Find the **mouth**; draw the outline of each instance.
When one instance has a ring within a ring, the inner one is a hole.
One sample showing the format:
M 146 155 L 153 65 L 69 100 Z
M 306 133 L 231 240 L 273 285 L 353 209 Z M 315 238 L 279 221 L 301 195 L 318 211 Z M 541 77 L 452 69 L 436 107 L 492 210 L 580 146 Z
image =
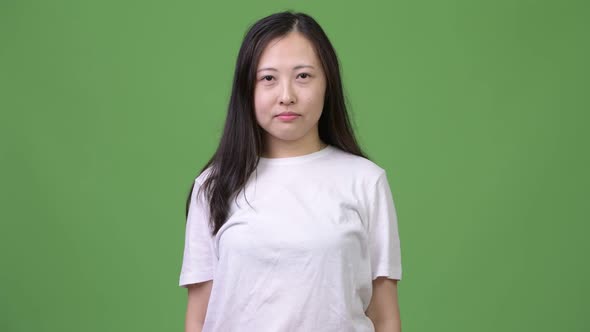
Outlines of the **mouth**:
M 300 114 L 293 112 L 283 112 L 277 115 L 276 116 L 276 117 L 287 116 L 300 116 Z
M 292 112 L 285 112 L 275 116 L 275 117 L 283 121 L 291 121 L 296 119 L 300 117 L 300 114 L 299 114 Z

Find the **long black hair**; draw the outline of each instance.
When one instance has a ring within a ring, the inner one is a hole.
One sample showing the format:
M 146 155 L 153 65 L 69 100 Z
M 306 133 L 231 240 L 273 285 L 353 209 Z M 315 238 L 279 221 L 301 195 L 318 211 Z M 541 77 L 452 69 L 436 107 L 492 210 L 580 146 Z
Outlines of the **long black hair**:
M 339 62 L 334 48 L 320 25 L 309 15 L 288 10 L 264 17 L 253 24 L 246 33 L 240 48 L 235 67 L 232 89 L 223 133 L 216 151 L 200 172 L 201 174 L 209 168 L 207 175 L 197 194 L 203 189 L 207 193 L 206 200 L 209 205 L 209 225 L 214 236 L 226 221 L 230 206 L 230 199 L 242 190 L 250 176 L 257 167 L 260 155 L 263 150 L 263 129 L 256 122 L 253 97 L 258 61 L 267 44 L 274 39 L 296 31 L 305 36 L 313 45 L 323 67 L 327 83 L 322 113 L 318 123 L 319 137 L 323 142 L 355 155 L 369 159 L 359 146 L 353 132 L 346 108 L 341 79 Z M 186 202 L 186 215 L 188 217 L 190 202 L 195 184 L 194 180 Z

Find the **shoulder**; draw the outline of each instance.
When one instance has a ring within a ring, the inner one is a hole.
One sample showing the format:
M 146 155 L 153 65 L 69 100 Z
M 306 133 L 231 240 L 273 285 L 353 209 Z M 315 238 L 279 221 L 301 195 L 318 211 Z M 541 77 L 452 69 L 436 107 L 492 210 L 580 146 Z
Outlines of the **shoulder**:
M 212 170 L 212 166 L 209 166 L 204 170 L 195 178 L 195 182 L 197 186 L 201 186 L 210 174 Z
M 367 184 L 376 183 L 381 178 L 386 176 L 386 170 L 372 160 L 347 152 L 333 146 L 333 150 L 330 160 L 335 170 L 350 177 L 360 180 L 360 182 Z
M 203 198 L 206 202 L 208 198 L 203 196 L 204 192 L 203 191 L 203 185 L 205 181 L 211 172 L 212 170 L 211 166 L 209 166 L 209 167 L 202 171 L 194 180 L 192 184 L 191 195 L 191 199 L 198 200 Z

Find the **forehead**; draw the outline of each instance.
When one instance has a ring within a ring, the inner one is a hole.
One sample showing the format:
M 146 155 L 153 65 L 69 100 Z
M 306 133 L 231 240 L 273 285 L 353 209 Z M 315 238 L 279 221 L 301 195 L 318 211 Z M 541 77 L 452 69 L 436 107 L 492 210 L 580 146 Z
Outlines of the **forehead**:
M 303 63 L 317 66 L 319 63 L 319 59 L 311 42 L 301 34 L 297 32 L 292 32 L 287 35 L 271 40 L 265 48 L 261 55 L 258 65 L 258 68 L 265 67 L 272 67 L 276 68 L 283 67 L 288 67 L 295 64 Z

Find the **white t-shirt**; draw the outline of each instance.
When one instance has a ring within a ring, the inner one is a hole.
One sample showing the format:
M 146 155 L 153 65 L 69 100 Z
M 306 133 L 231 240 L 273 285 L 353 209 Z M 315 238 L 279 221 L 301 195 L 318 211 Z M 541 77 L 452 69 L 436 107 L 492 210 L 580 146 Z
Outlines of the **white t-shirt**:
M 244 191 L 233 197 L 228 220 L 213 238 L 208 225 L 209 212 L 203 195 L 195 196 L 208 171 L 203 172 L 196 178 L 187 219 L 184 252 L 179 284 L 180 286 L 214 279 L 204 325 L 203 332 L 316 332 L 374 332 L 374 325 L 365 313 L 372 295 L 372 281 L 379 276 L 400 280 L 402 275 L 400 245 L 396 212 L 385 170 L 371 161 L 329 145 L 319 151 L 301 156 L 281 158 L 261 158 L 257 169 L 250 178 Z

